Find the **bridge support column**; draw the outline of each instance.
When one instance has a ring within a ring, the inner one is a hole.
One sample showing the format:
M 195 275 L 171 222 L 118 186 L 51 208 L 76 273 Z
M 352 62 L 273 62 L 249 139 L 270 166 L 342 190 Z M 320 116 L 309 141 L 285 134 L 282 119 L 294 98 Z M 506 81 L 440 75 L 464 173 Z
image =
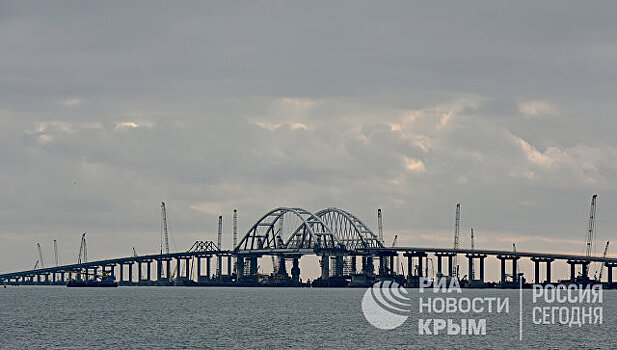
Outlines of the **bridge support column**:
M 485 270 L 484 272 L 485 265 L 485 261 L 486 255 L 484 255 L 480 257 L 479 274 L 480 275 L 479 277 L 481 282 L 484 283 L 485 277 Z
M 137 278 L 138 283 L 140 283 L 142 279 L 142 263 L 144 262 L 140 261 L 138 263 L 137 261 L 138 267 L 138 280 Z
M 590 262 L 591 261 L 583 260 L 568 260 L 567 263 L 570 264 L 570 278 L 571 282 L 575 282 L 576 280 L 576 265 L 581 265 L 582 269 L 581 274 L 581 278 L 584 282 L 589 280 L 588 273 L 588 269 Z
M 299 262 L 299 258 L 295 257 L 293 259 L 291 273 L 293 283 L 298 284 L 299 284 L 300 280 L 300 273 Z
M 333 260 L 334 260 L 335 274 L 337 276 L 342 276 L 343 274 L 344 257 L 341 255 L 336 255 Z
M 253 276 L 257 274 L 258 272 L 258 259 L 256 256 L 252 256 L 249 258 L 250 264 L 250 275 Z
M 148 261 L 147 264 L 147 274 L 146 281 L 151 281 L 151 275 L 152 277 L 151 271 L 152 265 L 152 261 Z
M 131 283 L 133 282 L 133 262 L 129 262 L 131 263 L 128 263 L 128 282 Z
M 369 275 L 373 275 L 374 273 L 374 264 L 373 257 L 374 256 L 371 255 L 367 256 L 363 256 L 362 259 L 362 270 L 364 274 Z
M 232 268 L 233 264 L 232 261 L 232 257 L 230 254 L 227 258 L 227 275 L 230 276 L 232 275 Z
M 500 280 L 502 284 L 505 284 L 506 280 L 506 267 L 505 258 L 498 256 L 499 261 L 500 259 L 501 265 L 501 273 Z
M 162 261 L 158 259 L 156 259 L 156 281 L 160 283 L 161 282 L 162 272 Z
M 120 263 L 119 266 L 119 282 L 123 282 L 124 278 L 124 264 Z
M 189 281 L 193 278 L 190 277 L 192 277 L 190 273 L 190 262 L 191 258 L 186 258 L 185 261 L 185 276 L 187 281 Z
M 206 259 L 206 274 L 209 280 L 211 277 L 211 256 L 208 256 Z M 243 260 L 243 264 L 244 266 L 244 262 Z
M 203 281 L 202 280 L 202 272 L 201 263 L 202 257 L 200 256 L 196 256 L 197 268 L 197 273 L 196 271 L 197 277 L 197 282 Z
M 530 259 L 534 262 L 535 282 L 536 284 L 540 284 L 540 263 L 544 262 L 547 264 L 546 277 L 546 283 L 551 283 L 551 271 L 550 266 L 551 262 L 555 259 L 551 258 L 543 257 L 533 257 Z
M 321 279 L 324 280 L 328 280 L 330 275 L 330 258 L 327 254 L 322 255 L 322 256 L 320 264 L 321 264 Z
M 355 274 L 357 270 L 357 258 L 354 254 L 351 258 L 351 268 L 352 274 Z
M 219 255 L 217 255 L 217 269 L 216 274 L 217 272 L 217 278 L 220 279 L 221 279 L 222 271 L 222 257 L 219 253 Z
M 616 267 L 617 267 L 617 263 L 605 263 L 605 265 L 607 269 L 607 282 L 609 289 L 613 283 L 613 268 Z
M 389 265 L 389 270 L 390 274 L 394 274 L 395 269 L 394 266 L 395 260 L 395 256 L 390 256 L 389 259 L 390 267 Z
M 409 254 L 403 254 L 407 259 L 407 267 L 408 277 L 409 279 L 412 275 L 413 265 L 412 256 Z
M 380 255 L 379 258 L 379 275 L 383 275 L 382 276 L 387 274 L 387 260 L 386 256 L 382 255 Z
M 166 260 L 166 281 L 169 282 L 170 282 L 172 277 L 171 272 L 171 258 L 170 258 Z
M 236 257 L 237 271 L 237 279 L 238 281 L 242 279 L 244 276 L 244 271 L 245 267 L 244 258 L 243 256 L 238 256 Z M 209 261 L 209 257 L 207 261 L 210 262 Z M 209 263 L 208 262 L 208 267 L 209 265 Z

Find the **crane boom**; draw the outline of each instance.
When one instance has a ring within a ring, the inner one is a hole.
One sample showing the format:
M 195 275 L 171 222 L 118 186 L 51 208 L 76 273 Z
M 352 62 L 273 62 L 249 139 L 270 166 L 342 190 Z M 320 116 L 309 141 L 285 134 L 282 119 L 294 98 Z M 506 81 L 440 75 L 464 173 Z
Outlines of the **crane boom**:
M 162 215 L 162 221 L 164 240 L 164 245 L 165 251 L 164 249 L 165 254 L 169 254 L 170 253 L 169 248 L 168 227 L 167 221 L 167 217 L 165 203 L 161 201 Z
M 54 239 L 54 251 L 55 265 L 58 266 L 59 266 L 59 256 L 58 251 L 57 240 Z
M 475 275 L 473 263 L 473 258 L 470 262 L 471 271 L 469 272 L 470 276 L 470 280 L 475 280 Z M 471 243 L 471 249 L 474 250 L 475 250 L 474 231 L 473 227 L 472 229 L 471 227 L 471 239 L 470 237 Z
M 86 233 L 84 232 L 81 237 L 81 241 L 78 259 L 78 263 L 80 264 L 82 263 L 86 263 L 88 259 L 87 258 L 87 252 L 86 237 Z
M 379 239 L 382 244 L 384 243 L 383 226 L 383 220 L 382 211 L 379 207 L 378 212 L 378 225 Z
M 45 265 L 43 257 L 42 250 L 40 244 L 41 243 L 37 243 L 37 249 L 38 251 L 40 264 L 42 268 L 45 268 Z
M 603 254 L 603 259 L 605 259 L 607 255 L 610 241 L 607 241 L 606 244 Z M 605 266 L 605 262 L 603 262 L 600 267 L 599 276 L 599 281 L 601 281 L 604 267 Z
M 460 235 L 460 210 L 461 206 L 460 203 L 457 203 L 456 210 L 455 220 L 454 241 L 454 249 L 459 249 L 460 238 L 459 233 Z M 453 260 L 453 264 L 451 274 L 453 276 L 457 276 L 457 255 L 454 255 Z
M 394 272 L 398 274 L 399 270 L 399 264 L 400 259 L 398 253 L 397 253 L 395 261 L 395 270 Z M 396 248 L 397 246 L 398 235 L 395 235 L 395 236 L 392 243 L 392 248 Z
M 593 243 L 596 223 L 596 206 L 597 194 L 593 194 L 591 202 L 589 220 L 586 241 L 586 249 L 585 253 L 586 257 L 590 257 L 592 254 Z

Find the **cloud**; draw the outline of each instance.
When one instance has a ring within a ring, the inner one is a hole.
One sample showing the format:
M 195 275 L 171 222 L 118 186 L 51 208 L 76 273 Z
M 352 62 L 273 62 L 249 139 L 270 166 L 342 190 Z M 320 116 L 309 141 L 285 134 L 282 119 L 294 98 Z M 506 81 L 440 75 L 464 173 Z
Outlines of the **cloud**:
M 558 108 L 554 105 L 544 101 L 529 101 L 525 102 L 520 102 L 518 105 L 519 112 L 526 117 L 551 116 L 558 113 Z
M 154 126 L 151 122 L 139 121 L 141 122 L 131 121 L 124 121 L 120 122 L 116 122 L 114 128 L 116 130 L 136 129 L 139 128 L 151 128 Z
M 513 136 L 515 141 L 526 156 L 527 160 L 533 163 L 542 167 L 550 167 L 558 165 L 568 160 L 568 154 L 556 147 L 549 147 L 543 152 L 538 151 L 535 147 L 531 146 L 528 142 L 517 136 Z
M 426 168 L 423 162 L 420 160 L 413 159 L 413 158 L 406 157 L 404 158 L 405 162 L 405 168 L 409 171 L 413 173 L 422 173 L 426 172 Z
M 68 99 L 61 102 L 61 104 L 67 107 L 72 107 L 80 105 L 83 101 L 81 99 L 77 98 L 70 98 L 72 99 Z

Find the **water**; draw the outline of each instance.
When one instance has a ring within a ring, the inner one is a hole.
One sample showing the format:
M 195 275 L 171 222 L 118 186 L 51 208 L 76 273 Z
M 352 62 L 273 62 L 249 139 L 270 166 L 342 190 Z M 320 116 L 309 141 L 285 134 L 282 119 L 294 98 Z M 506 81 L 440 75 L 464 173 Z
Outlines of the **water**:
M 571 328 L 563 325 L 539 326 L 533 325 L 531 317 L 531 291 L 524 290 L 524 340 L 519 342 L 518 290 L 463 290 L 464 297 L 485 296 L 510 297 L 510 313 L 487 315 L 487 336 L 418 336 L 416 290 L 410 292 L 414 295 L 413 315 L 400 327 L 391 331 L 378 330 L 366 322 L 360 307 L 365 289 L 219 288 L 128 287 L 92 289 L 82 288 L 20 286 L 0 289 L 0 349 L 41 348 L 94 349 L 125 348 L 147 349 L 154 348 L 261 348 L 409 348 L 413 349 L 460 348 L 612 348 L 617 338 L 611 329 L 617 322 L 617 291 L 604 291 L 603 324 Z

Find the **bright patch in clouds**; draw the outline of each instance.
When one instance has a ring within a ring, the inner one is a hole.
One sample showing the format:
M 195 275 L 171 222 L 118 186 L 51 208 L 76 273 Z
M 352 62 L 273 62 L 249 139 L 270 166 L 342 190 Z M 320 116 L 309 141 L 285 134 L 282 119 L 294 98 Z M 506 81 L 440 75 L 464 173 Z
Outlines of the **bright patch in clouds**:
M 128 121 L 124 121 L 122 122 L 118 122 L 116 123 L 114 128 L 115 130 L 132 129 L 136 129 L 142 127 L 152 128 L 153 124 L 149 122 L 140 122 Z
M 62 105 L 69 107 L 73 107 L 81 104 L 82 102 L 83 101 L 78 98 L 72 98 L 61 102 Z
M 417 160 L 409 157 L 405 157 L 405 166 L 407 170 L 413 173 L 422 173 L 426 172 L 426 168 L 424 164 L 421 160 Z
M 557 113 L 557 107 L 554 105 L 547 102 L 541 101 L 529 101 L 527 102 L 519 103 L 518 107 L 520 113 L 527 117 L 548 116 L 553 115 Z
M 567 154 L 558 148 L 552 147 L 547 148 L 545 152 L 541 152 L 520 137 L 514 136 L 515 141 L 524 153 L 528 161 L 543 167 L 550 167 L 555 165 L 561 162 L 566 160 Z

